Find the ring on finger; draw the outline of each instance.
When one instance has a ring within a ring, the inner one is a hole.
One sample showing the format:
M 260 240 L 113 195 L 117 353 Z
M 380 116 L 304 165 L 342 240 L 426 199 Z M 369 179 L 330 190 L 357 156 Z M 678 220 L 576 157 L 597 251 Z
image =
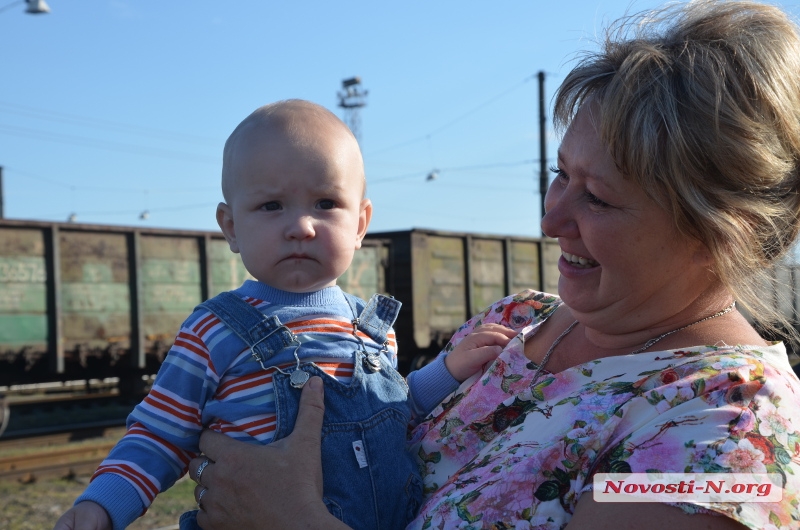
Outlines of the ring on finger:
M 208 490 L 208 488 L 204 487 L 200 490 L 197 500 L 197 505 L 198 509 L 203 510 L 202 501 L 202 499 L 205 494 Z
M 210 462 L 210 461 L 207 457 L 197 468 L 195 481 L 198 485 L 202 486 L 201 480 L 201 476 L 206 467 Z

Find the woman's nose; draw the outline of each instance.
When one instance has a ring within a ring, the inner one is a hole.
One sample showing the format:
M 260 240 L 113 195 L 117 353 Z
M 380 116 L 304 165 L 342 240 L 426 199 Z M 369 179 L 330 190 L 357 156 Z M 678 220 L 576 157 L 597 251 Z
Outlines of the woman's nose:
M 545 210 L 541 223 L 541 230 L 544 235 L 552 238 L 565 237 L 577 237 L 578 232 L 571 206 L 570 196 L 568 192 L 558 181 L 553 181 L 547 191 L 544 204 Z

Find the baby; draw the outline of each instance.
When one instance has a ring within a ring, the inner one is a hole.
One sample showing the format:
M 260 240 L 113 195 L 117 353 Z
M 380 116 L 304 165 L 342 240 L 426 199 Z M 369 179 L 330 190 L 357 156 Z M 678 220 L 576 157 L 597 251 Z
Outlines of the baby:
M 417 465 L 406 449 L 406 431 L 411 418 L 426 415 L 438 402 L 499 353 L 513 333 L 487 328 L 472 335 L 472 340 L 414 374 L 409 387 L 398 373 L 394 325 L 401 303 L 378 294 L 367 303 L 339 289 L 335 281 L 349 266 L 366 233 L 372 216 L 372 204 L 365 196 L 365 177 L 360 149 L 351 132 L 335 115 L 314 103 L 290 99 L 259 108 L 238 125 L 224 145 L 222 179 L 223 202 L 217 208 L 217 221 L 233 252 L 238 253 L 254 280 L 201 304 L 183 324 L 150 392 L 128 417 L 128 431 L 96 471 L 88 488 L 56 524 L 56 529 L 122 529 L 144 513 L 158 493 L 165 490 L 186 472 L 189 460 L 197 454 L 200 431 L 207 427 L 240 440 L 264 444 L 284 437 L 293 430 L 300 390 L 309 377 L 316 374 L 324 380 L 326 405 L 322 447 L 325 501 L 330 511 L 353 528 L 402 528 L 415 515 L 422 495 Z M 198 528 L 195 510 L 181 516 L 181 529 Z M 198 507 L 202 509 L 203 489 L 199 490 Z

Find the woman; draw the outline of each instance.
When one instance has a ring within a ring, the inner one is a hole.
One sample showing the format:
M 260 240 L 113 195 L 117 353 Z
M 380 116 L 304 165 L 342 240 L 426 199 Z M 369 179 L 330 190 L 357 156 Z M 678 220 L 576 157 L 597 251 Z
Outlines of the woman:
M 467 381 L 413 431 L 413 447 L 423 466 L 426 501 L 410 528 L 796 528 L 800 519 L 800 383 L 790 369 L 782 343 L 767 343 L 738 311 L 734 299 L 765 326 L 783 323 L 754 293 L 752 286 L 788 251 L 800 228 L 800 40 L 797 29 L 777 8 L 746 2 L 700 1 L 621 21 L 611 30 L 602 50 L 585 58 L 569 75 L 555 97 L 556 124 L 565 129 L 541 230 L 560 242 L 559 297 L 528 291 L 500 301 L 462 326 L 444 352 L 448 351 L 478 325 L 502 324 L 520 332 L 481 376 Z M 200 476 L 203 510 L 197 520 L 205 527 L 336 528 L 341 523 L 329 516 L 321 499 L 319 447 L 322 402 L 318 382 L 308 384 L 295 433 L 267 448 L 245 447 L 208 432 L 200 444 L 210 460 Z M 773 473 L 784 498 L 773 502 L 718 502 L 700 506 L 693 498 L 644 504 L 594 502 L 592 481 L 598 474 L 612 471 L 682 473 Z M 194 480 L 203 457 L 189 467 Z

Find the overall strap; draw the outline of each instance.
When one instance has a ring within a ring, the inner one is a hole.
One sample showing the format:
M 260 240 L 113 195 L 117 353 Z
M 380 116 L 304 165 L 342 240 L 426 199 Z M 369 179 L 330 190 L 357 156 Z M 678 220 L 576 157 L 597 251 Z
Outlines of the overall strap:
M 343 293 L 357 318 L 356 326 L 378 344 L 383 344 L 387 342 L 387 334 L 397 318 L 402 304 L 396 299 L 379 294 L 374 294 L 366 304 L 359 298 L 348 293 Z
M 267 316 L 232 292 L 224 292 L 202 303 L 198 306 L 210 311 L 248 346 L 256 359 L 263 362 L 290 345 L 299 345 L 299 341 L 295 336 L 275 315 Z M 255 350 L 256 346 L 262 354 L 257 354 Z

